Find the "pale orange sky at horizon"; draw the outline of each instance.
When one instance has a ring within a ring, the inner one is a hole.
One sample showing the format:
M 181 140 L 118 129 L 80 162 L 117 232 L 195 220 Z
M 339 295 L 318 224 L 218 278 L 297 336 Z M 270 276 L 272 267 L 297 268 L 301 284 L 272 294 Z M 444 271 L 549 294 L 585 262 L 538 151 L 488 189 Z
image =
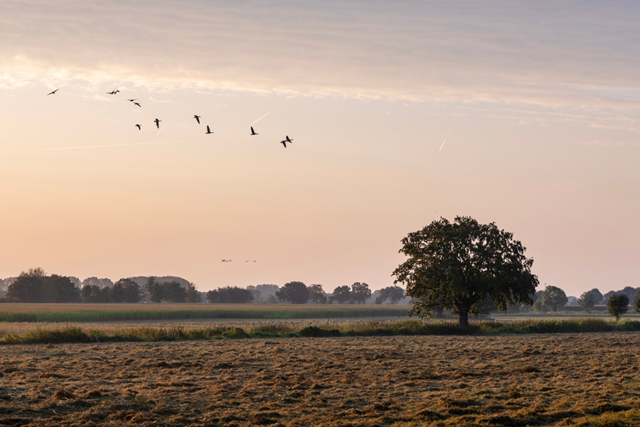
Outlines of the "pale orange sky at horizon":
M 360 280 L 377 289 L 393 284 L 392 272 L 403 259 L 399 252 L 401 238 L 440 217 L 471 216 L 509 231 L 526 246 L 541 284 L 557 285 L 573 296 L 597 286 L 603 292 L 638 285 L 640 178 L 637 163 L 640 152 L 640 51 L 639 7 L 631 2 L 482 2 L 286 2 L 157 1 L 151 10 L 144 1 L 82 2 L 78 0 L 25 2 L 9 0 L 0 3 L 0 237 L 0 278 L 12 277 L 29 268 L 42 267 L 48 272 L 79 277 L 181 276 L 196 283 L 200 289 L 298 281 L 323 284 L 325 291 Z M 279 143 L 287 134 L 295 141 L 285 148 Z M 126 101 L 138 97 L 141 109 Z M 152 121 L 161 118 L 160 132 Z M 208 124 L 214 135 L 204 135 Z

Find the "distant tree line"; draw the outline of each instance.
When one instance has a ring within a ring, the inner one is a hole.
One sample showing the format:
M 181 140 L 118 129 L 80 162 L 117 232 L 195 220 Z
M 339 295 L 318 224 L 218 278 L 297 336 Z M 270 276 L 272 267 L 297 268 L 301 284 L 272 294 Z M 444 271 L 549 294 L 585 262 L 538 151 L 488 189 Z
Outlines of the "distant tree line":
M 10 283 L 5 289 L 5 294 L 0 301 L 5 302 L 40 303 L 136 303 L 146 300 L 157 303 L 164 302 L 180 303 L 187 302 L 202 302 L 202 297 L 194 284 L 181 279 L 160 282 L 153 277 L 148 278 L 144 286 L 139 285 L 142 278 L 123 278 L 114 283 L 108 279 L 89 278 L 82 282 L 73 277 L 67 277 L 54 274 L 48 276 L 41 267 L 22 272 L 17 278 L 10 279 Z
M 224 287 L 207 292 L 206 298 L 211 303 L 267 303 L 274 304 L 279 303 L 302 304 L 363 304 L 370 302 L 381 304 L 388 302 L 395 305 L 405 298 L 404 290 L 398 286 L 391 286 L 372 293 L 368 283 L 356 282 L 351 285 L 337 286 L 331 294 L 326 293 L 320 284 L 307 285 L 299 281 L 285 283 L 282 287 L 268 284 L 248 286 L 246 289 L 238 287 Z

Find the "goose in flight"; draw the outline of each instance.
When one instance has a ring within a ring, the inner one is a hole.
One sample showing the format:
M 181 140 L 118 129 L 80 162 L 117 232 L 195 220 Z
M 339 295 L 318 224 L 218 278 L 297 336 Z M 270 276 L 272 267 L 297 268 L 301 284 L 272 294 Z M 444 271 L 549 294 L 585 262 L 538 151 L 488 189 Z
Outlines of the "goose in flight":
M 159 129 L 159 123 L 162 121 L 156 118 L 154 121 L 158 129 Z
M 210 128 L 208 124 L 207 126 L 207 130 L 206 134 L 212 134 L 214 133 L 210 131 Z
M 107 94 L 114 95 L 120 92 L 119 90 L 115 89 L 112 91 L 107 93 Z
M 286 140 L 281 141 L 282 145 L 283 143 L 284 148 L 286 148 Z
M 139 124 L 134 125 L 140 130 L 141 130 L 141 125 Z
M 202 116 L 194 115 L 194 117 L 196 120 L 199 125 L 200 123 L 200 117 Z
M 60 89 L 57 89 L 47 94 L 47 96 L 49 95 L 56 94 L 56 92 Z
M 288 136 L 287 134 L 286 139 L 286 141 L 290 143 L 294 142 L 288 137 Z
M 139 99 L 126 99 L 130 102 L 134 102 L 138 100 Z
M 133 104 L 139 107 L 141 107 L 141 106 L 138 102 L 134 102 Z
M 251 136 L 256 135 L 258 135 L 254 130 L 252 126 L 251 128 Z

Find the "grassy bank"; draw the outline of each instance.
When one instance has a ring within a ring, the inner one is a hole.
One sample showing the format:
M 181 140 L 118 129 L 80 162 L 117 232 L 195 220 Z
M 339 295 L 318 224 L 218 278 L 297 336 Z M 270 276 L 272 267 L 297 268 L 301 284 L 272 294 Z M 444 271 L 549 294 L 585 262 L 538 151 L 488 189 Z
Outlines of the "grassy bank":
M 157 321 L 180 320 L 213 319 L 292 319 L 399 317 L 406 317 L 409 308 L 405 306 L 320 305 L 287 305 L 227 304 L 221 305 L 187 304 L 160 304 L 154 305 L 134 304 L 3 304 L 0 307 L 0 322 L 70 322 Z
M 38 329 L 20 334 L 7 333 L 0 337 L 0 344 L 70 343 L 162 341 L 222 339 L 255 338 L 327 337 L 362 336 L 427 335 L 482 335 L 611 332 L 640 331 L 640 321 L 615 322 L 598 319 L 582 319 L 577 320 L 543 321 L 526 321 L 509 323 L 495 322 L 484 322 L 472 323 L 468 329 L 460 329 L 455 322 L 424 322 L 417 320 L 408 320 L 388 322 L 372 321 L 340 327 L 330 326 L 307 326 L 302 328 L 284 324 L 262 325 L 244 329 L 233 326 L 226 326 L 197 329 L 140 327 L 124 329 L 109 333 L 93 329 L 84 329 L 80 327 L 69 327 L 57 329 Z

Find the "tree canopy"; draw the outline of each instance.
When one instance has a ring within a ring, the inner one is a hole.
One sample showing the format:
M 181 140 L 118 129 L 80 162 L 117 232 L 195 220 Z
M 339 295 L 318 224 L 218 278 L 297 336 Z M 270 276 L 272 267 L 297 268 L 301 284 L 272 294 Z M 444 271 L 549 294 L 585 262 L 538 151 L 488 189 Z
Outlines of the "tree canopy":
M 468 327 L 468 313 L 479 313 L 479 302 L 487 298 L 494 302 L 499 310 L 506 311 L 508 307 L 522 303 L 533 305 L 532 296 L 539 281 L 531 271 L 533 260 L 524 256 L 525 249 L 521 243 L 513 239 L 513 234 L 499 229 L 494 223 L 481 224 L 471 217 L 456 217 L 453 223 L 444 218 L 434 221 L 419 231 L 411 233 L 403 239 L 400 251 L 409 258 L 392 273 L 396 278 L 395 283 L 406 284 L 406 295 L 417 298 L 410 313 L 426 317 L 436 305 L 458 312 L 460 327 Z
M 276 292 L 276 298 L 280 301 L 285 302 L 289 302 L 295 304 L 305 304 L 308 302 L 310 294 L 308 289 L 304 283 L 296 281 L 285 284 L 281 289 Z
M 582 294 L 578 300 L 578 304 L 586 313 L 590 313 L 593 309 L 596 302 L 597 297 L 595 293 L 591 291 Z
M 620 317 L 626 313 L 628 309 L 629 299 L 626 294 L 616 294 L 610 296 L 607 302 L 607 308 L 610 315 L 616 318 L 616 321 L 618 321 Z
M 547 286 L 542 295 L 542 306 L 547 308 L 555 312 L 562 310 L 568 302 L 568 298 L 563 290 L 555 286 Z
M 254 302 L 254 294 L 250 290 L 237 287 L 228 287 L 228 286 L 207 292 L 206 297 L 210 303 L 237 303 L 241 304 L 246 303 Z

